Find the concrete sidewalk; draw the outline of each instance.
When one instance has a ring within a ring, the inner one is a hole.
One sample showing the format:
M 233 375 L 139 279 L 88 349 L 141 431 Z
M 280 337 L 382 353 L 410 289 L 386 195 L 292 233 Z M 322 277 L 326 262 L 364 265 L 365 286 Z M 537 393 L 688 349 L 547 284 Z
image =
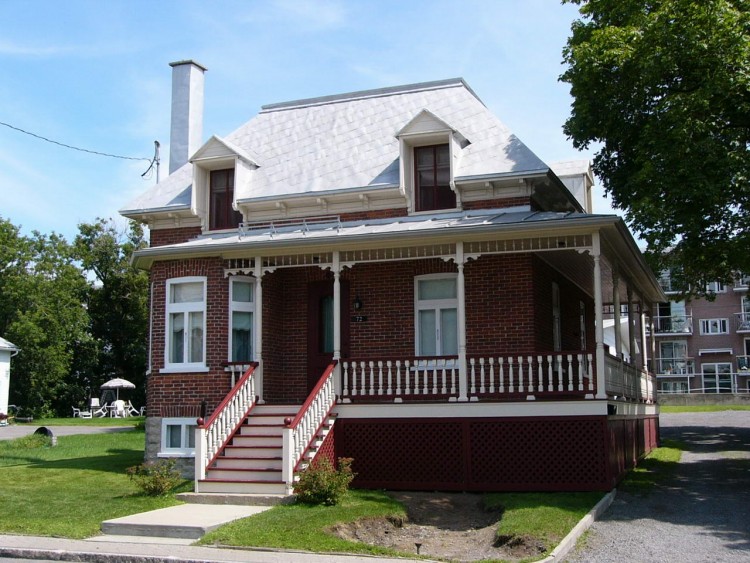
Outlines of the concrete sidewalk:
M 356 555 L 319 554 L 297 551 L 283 551 L 236 549 L 179 545 L 167 543 L 144 543 L 142 538 L 132 537 L 139 542 L 75 540 L 29 536 L 0 535 L 0 558 L 14 558 L 113 563 L 136 563 L 141 562 L 158 563 L 239 562 L 262 563 L 350 563 L 361 561 L 404 562 L 408 559 L 385 558 Z

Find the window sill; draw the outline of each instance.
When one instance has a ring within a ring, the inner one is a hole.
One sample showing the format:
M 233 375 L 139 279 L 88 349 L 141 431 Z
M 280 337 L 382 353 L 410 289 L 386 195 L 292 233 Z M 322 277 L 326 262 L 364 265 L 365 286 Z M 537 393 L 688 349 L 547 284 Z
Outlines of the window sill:
M 188 365 L 184 366 L 173 366 L 159 369 L 159 373 L 165 374 L 176 373 L 208 373 L 210 369 L 206 366 L 199 366 Z
M 193 449 L 189 451 L 159 452 L 157 455 L 158 458 L 195 458 L 195 453 Z

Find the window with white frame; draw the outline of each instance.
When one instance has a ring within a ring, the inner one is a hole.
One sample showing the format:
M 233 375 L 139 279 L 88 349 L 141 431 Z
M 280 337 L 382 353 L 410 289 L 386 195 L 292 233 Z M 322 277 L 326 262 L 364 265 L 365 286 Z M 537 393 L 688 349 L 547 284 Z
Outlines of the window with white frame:
M 702 335 L 727 334 L 728 332 L 728 319 L 724 318 L 719 318 L 717 319 L 701 319 L 700 324 L 700 330 Z
M 205 337 L 206 281 L 205 277 L 187 277 L 168 280 L 166 290 L 167 297 L 166 310 L 166 348 L 165 369 L 177 369 L 181 370 L 200 369 L 205 369 Z
M 196 418 L 163 418 L 162 423 L 161 446 L 159 456 L 192 456 L 195 452 L 195 440 Z
M 659 353 L 657 373 L 671 375 L 682 375 L 689 374 L 687 356 L 687 341 L 665 341 L 659 342 Z
M 706 291 L 709 293 L 726 293 L 726 285 L 718 281 L 713 281 L 706 284 Z
M 253 358 L 253 330 L 254 308 L 254 278 L 242 277 L 231 278 L 230 285 L 230 362 L 250 362 Z
M 415 277 L 415 298 L 416 356 L 446 356 L 457 355 L 458 351 L 457 308 L 457 282 L 456 275 L 437 274 Z
M 728 393 L 732 392 L 732 364 L 727 362 L 722 362 L 718 363 L 706 363 L 702 364 L 702 368 L 704 392 L 709 393 Z

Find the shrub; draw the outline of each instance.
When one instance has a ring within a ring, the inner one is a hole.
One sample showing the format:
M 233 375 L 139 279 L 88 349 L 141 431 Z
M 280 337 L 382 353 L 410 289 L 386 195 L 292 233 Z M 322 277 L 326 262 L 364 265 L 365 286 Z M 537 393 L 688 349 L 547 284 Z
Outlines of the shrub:
M 159 496 L 164 495 L 177 486 L 182 480 L 181 474 L 175 468 L 175 459 L 163 459 L 155 462 L 150 462 L 127 468 L 126 472 L 130 479 L 146 494 L 150 496 Z
M 316 461 L 300 474 L 299 481 L 295 484 L 294 491 L 298 502 L 309 504 L 322 504 L 329 506 L 338 504 L 347 493 L 349 486 L 355 475 L 352 471 L 351 466 L 353 460 L 349 458 L 338 458 L 338 469 L 334 468 L 327 457 Z

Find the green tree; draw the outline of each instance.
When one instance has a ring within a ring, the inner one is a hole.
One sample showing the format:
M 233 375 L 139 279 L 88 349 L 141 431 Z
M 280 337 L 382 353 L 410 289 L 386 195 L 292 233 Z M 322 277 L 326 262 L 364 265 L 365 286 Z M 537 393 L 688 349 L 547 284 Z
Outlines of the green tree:
M 13 360 L 10 402 L 19 405 L 34 415 L 69 412 L 70 405 L 79 403 L 85 395 L 87 382 L 81 379 L 86 374 L 70 373 L 74 365 L 86 365 L 95 362 L 95 351 L 88 328 L 89 318 L 84 303 L 87 290 L 86 281 L 76 264 L 70 247 L 63 238 L 55 234 L 45 236 L 35 231 L 31 237 L 21 236 L 19 229 L 6 220 L 0 219 L 0 320 L 0 333 L 20 347 L 20 352 Z
M 627 221 L 648 244 L 651 263 L 658 269 L 678 266 L 681 288 L 700 292 L 711 279 L 728 281 L 735 271 L 750 272 L 750 149 L 750 3 L 746 0 L 562 0 L 579 5 L 582 19 L 575 21 L 563 55 L 567 68 L 560 79 L 570 84 L 574 102 L 564 129 L 577 148 L 598 147 L 593 166 L 616 207 L 624 210 Z
M 91 322 L 91 333 L 98 347 L 97 365 L 93 368 L 91 376 L 94 396 L 99 393 L 99 385 L 110 378 L 121 377 L 133 382 L 137 389 L 131 394 L 134 404 L 144 404 L 147 343 L 148 314 L 147 310 L 148 284 L 148 274 L 131 267 L 130 260 L 134 251 L 146 246 L 143 230 L 139 224 L 131 221 L 127 232 L 118 229 L 112 221 L 99 218 L 93 224 L 79 224 L 79 234 L 74 240 L 75 254 L 84 270 L 92 277 L 86 297 L 86 303 Z

